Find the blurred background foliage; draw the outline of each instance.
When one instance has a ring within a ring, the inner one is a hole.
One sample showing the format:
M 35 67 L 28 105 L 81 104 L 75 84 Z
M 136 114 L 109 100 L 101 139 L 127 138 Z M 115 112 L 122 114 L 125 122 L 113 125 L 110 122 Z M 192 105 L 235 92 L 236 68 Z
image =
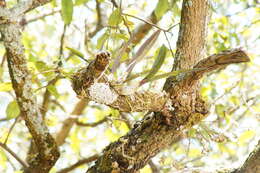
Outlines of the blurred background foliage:
M 133 124 L 144 116 L 145 112 L 127 114 L 93 102 L 89 102 L 85 109 L 80 112 L 78 117 L 72 114 L 79 100 L 71 88 L 70 75 L 78 69 L 87 65 L 97 52 L 105 50 L 112 53 L 112 62 L 110 68 L 113 68 L 113 63 L 118 63 L 119 67 L 114 70 L 112 75 L 117 80 L 121 80 L 126 73 L 129 63 L 134 58 L 140 59 L 133 69 L 131 74 L 137 74 L 144 71 L 149 71 L 154 62 L 159 48 L 164 44 L 167 48 L 166 58 L 157 74 L 169 72 L 174 60 L 172 55 L 175 51 L 178 32 L 178 24 L 180 20 L 181 7 L 182 1 L 176 0 L 127 0 L 116 1 L 102 0 L 53 0 L 52 2 L 29 13 L 21 21 L 24 45 L 29 68 L 32 75 L 32 86 L 47 125 L 54 136 L 58 133 L 64 121 L 69 118 L 73 117 L 78 119 L 66 139 L 64 144 L 60 146 L 61 156 L 51 172 L 56 172 L 94 154 L 100 154 L 105 146 L 127 133 Z M 251 59 L 250 63 L 239 65 L 234 65 L 205 77 L 201 84 L 201 92 L 203 96 L 210 104 L 211 115 L 203 121 L 182 134 L 182 139 L 153 158 L 149 165 L 142 169 L 141 173 L 148 173 L 155 172 L 155 167 L 162 172 L 182 171 L 194 169 L 211 170 L 236 167 L 242 163 L 259 139 L 260 131 L 260 46 L 260 6 L 258 0 L 210 0 L 212 14 L 208 31 L 206 55 L 210 55 L 230 48 L 243 47 L 248 53 Z M 20 112 L 15 99 L 15 95 L 10 82 L 3 43 L 0 45 L 0 142 L 5 143 L 21 158 L 25 160 L 30 144 L 31 137 L 24 123 L 19 116 Z M 8 153 L 0 147 L 0 172 L 10 173 L 14 172 L 18 173 L 21 165 Z M 138 26 L 148 21 L 147 17 L 153 12 L 158 21 L 138 44 L 131 42 L 131 34 L 138 30 Z M 164 78 L 143 85 L 140 89 L 161 90 L 165 79 Z M 70 172 L 84 172 L 93 163 L 85 164 Z M 127 85 L 134 85 L 144 77 L 140 73 L 136 79 L 130 81 Z M 6 5 L 11 8 L 17 1 L 9 0 Z M 151 36 L 160 28 L 161 32 L 158 36 Z M 145 42 L 149 38 L 155 39 L 153 44 Z M 48 104 L 44 105 L 47 97 Z M 137 57 L 139 51 L 142 56 Z M 124 49 L 122 45 L 127 45 Z

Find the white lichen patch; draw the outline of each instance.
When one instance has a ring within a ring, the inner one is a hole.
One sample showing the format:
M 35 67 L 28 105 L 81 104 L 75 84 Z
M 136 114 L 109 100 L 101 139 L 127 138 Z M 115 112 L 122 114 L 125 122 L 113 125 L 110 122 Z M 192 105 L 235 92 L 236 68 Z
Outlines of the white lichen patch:
M 115 91 L 110 88 L 109 85 L 108 85 L 104 83 L 99 83 L 95 82 L 94 84 L 89 87 L 89 94 L 91 98 L 92 99 L 97 102 L 99 103 L 106 104 L 112 104 L 117 99 L 118 95 Z
M 169 99 L 168 99 L 165 105 L 166 108 L 170 111 L 174 111 L 175 109 L 172 105 L 172 101 Z

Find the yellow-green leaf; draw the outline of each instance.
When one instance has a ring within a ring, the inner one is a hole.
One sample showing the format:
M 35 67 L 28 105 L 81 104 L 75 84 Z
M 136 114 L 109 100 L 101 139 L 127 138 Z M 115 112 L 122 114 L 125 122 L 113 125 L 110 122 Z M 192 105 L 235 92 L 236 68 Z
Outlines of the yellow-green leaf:
M 251 130 L 247 130 L 245 131 L 240 135 L 238 140 L 239 142 L 239 144 L 243 144 L 247 142 L 255 136 L 255 131 Z
M 8 158 L 7 158 L 6 154 L 2 148 L 0 148 L 0 164 L 2 169 L 4 169 L 8 166 L 6 166 L 8 162 L 7 163 Z
M 20 113 L 20 110 L 18 105 L 16 101 L 15 100 L 11 102 L 10 102 L 7 107 L 6 110 L 6 115 L 8 119 L 16 118 Z
M 222 104 L 218 104 L 215 106 L 215 110 L 217 114 L 221 117 L 224 117 L 225 115 L 225 106 Z
M 53 68 L 48 66 L 45 62 L 41 61 L 36 61 L 38 62 L 35 62 L 36 69 L 44 76 L 49 80 L 53 78 L 55 75 L 54 69 Z
M 61 10 L 62 18 L 65 24 L 70 24 L 72 20 L 73 12 L 73 1 L 71 0 L 62 0 L 61 3 L 61 8 L 62 6 Z
M 178 70 L 166 73 L 160 74 L 161 75 L 156 75 L 148 79 L 145 79 L 140 83 L 144 84 L 142 83 L 150 82 L 164 78 L 166 78 L 172 76 L 177 76 L 184 73 L 189 73 L 191 72 L 203 70 L 203 68 L 196 68 L 192 69 L 188 69 Z M 153 68 L 152 69 L 153 71 Z
M 116 26 L 121 23 L 123 18 L 122 17 L 121 12 L 120 14 L 120 9 L 117 8 L 117 9 L 113 11 L 111 15 L 109 16 L 108 23 L 110 26 Z
M 169 4 L 168 0 L 159 0 L 158 4 L 157 5 L 155 10 L 155 14 L 158 20 L 159 19 L 163 16 L 163 15 L 168 9 L 169 8 Z
M 65 47 L 69 50 L 74 54 L 82 58 L 84 58 L 84 54 L 79 51 L 75 49 L 70 47 Z
M 11 82 L 8 82 L 4 83 L 0 83 L 0 92 L 5 92 L 13 90 Z
M 162 45 L 160 49 L 158 54 L 156 55 L 156 59 L 153 65 L 151 70 L 148 74 L 141 82 L 141 84 L 142 84 L 148 81 L 158 72 L 162 65 L 165 59 L 167 51 L 167 47 L 166 49 L 165 45 Z
M 121 136 L 120 135 L 112 131 L 112 129 L 108 128 L 105 132 L 106 137 L 110 140 L 109 141 L 113 142 L 117 140 L 119 140 L 117 139 Z
M 189 151 L 188 156 L 193 158 L 196 157 L 200 156 L 201 155 L 201 151 L 199 149 L 195 148 L 190 148 Z
M 48 85 L 47 88 L 48 91 L 57 98 L 59 97 L 59 94 L 55 86 L 53 85 Z

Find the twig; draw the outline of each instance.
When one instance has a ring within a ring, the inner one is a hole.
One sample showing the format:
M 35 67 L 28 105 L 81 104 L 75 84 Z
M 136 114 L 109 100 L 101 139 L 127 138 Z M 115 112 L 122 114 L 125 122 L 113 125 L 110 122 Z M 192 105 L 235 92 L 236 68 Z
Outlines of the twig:
M 89 157 L 78 161 L 74 164 L 69 167 L 63 169 L 57 172 L 58 173 L 67 173 L 80 166 L 84 164 L 90 163 L 91 162 L 97 160 L 99 156 L 96 154 L 94 155 Z
M 103 26 L 102 22 L 103 23 L 101 11 L 100 2 L 97 0 L 96 1 L 96 6 L 97 18 L 97 22 L 96 27 L 94 31 L 88 34 L 89 37 L 91 38 L 95 36 L 103 27 Z
M 171 55 L 172 53 L 172 58 L 174 58 L 174 54 L 172 49 L 171 46 L 170 42 L 165 31 L 163 32 L 166 38 L 168 45 L 170 49 Z
M 173 25 L 168 28 L 167 31 L 170 32 L 170 30 L 174 28 L 175 27 L 181 23 L 177 23 Z
M 17 154 L 10 149 L 6 144 L 0 142 L 0 146 L 13 156 L 24 168 L 27 168 L 28 166 L 23 160 L 19 158 Z
M 160 30 L 165 32 L 169 32 L 169 31 L 158 26 L 152 23 L 141 18 L 130 14 L 124 13 L 121 14 L 127 16 L 128 16 L 136 19 L 148 24 L 154 27 L 155 27 Z
M 122 0 L 120 0 L 120 6 L 118 6 L 115 0 L 111 0 L 111 1 L 113 5 L 114 7 L 115 5 L 115 7 L 120 9 L 120 15 L 122 15 Z M 127 26 L 127 22 L 125 18 L 123 16 L 122 18 L 123 22 L 126 27 L 128 32 L 131 37 L 132 35 L 132 34 L 128 25 Z
M 240 11 L 238 11 L 232 14 L 227 14 L 226 17 L 230 17 L 238 14 L 244 12 L 249 9 L 252 8 L 258 7 L 255 5 L 250 5 Z
M 77 121 L 76 123 L 78 126 L 91 127 L 95 127 L 109 120 L 108 117 L 106 117 L 96 122 L 92 123 L 85 123 Z
M 5 52 L 2 58 L 1 65 L 0 65 L 2 68 L 6 59 L 6 54 Z
M 63 50 L 64 40 L 66 32 L 67 25 L 65 23 L 64 25 L 63 32 L 60 39 L 60 43 L 59 54 L 59 58 L 58 67 L 61 67 L 62 66 L 62 62 Z
M 240 81 L 238 81 L 232 86 L 230 87 L 232 88 L 230 88 L 226 91 L 220 96 L 211 102 L 216 104 L 218 100 L 219 100 L 225 96 L 226 95 L 230 93 L 232 93 L 230 92 L 234 89 L 239 85 Z
M 7 142 L 12 130 L 13 130 L 13 129 L 19 118 L 19 115 L 16 119 L 15 117 L 15 120 L 13 124 L 12 125 L 9 130 L 6 138 L 4 142 L 5 146 Z
M 0 122 L 5 121 L 11 120 L 7 118 L 2 118 L 1 117 Z
M 58 10 L 54 10 L 50 12 L 37 17 L 27 20 L 24 24 L 25 25 L 32 23 L 45 18 L 46 17 L 53 15 L 60 12 L 61 11 L 59 8 Z
M 115 0 L 111 0 L 111 2 L 117 9 L 118 7 L 118 5 Z

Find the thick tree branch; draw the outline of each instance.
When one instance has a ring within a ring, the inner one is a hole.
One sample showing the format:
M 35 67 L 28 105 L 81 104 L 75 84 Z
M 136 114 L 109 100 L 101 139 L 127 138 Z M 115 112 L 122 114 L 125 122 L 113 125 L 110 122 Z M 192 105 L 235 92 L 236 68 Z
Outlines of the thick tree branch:
M 115 86 L 110 86 L 108 79 L 103 75 L 109 63 L 110 55 L 106 53 L 101 53 L 97 55 L 95 60 L 91 62 L 87 68 L 80 69 L 77 73 L 75 73 L 73 79 L 72 77 L 73 88 L 80 98 L 85 98 L 90 99 L 99 103 L 103 103 L 120 111 L 125 112 L 134 112 L 147 111 L 145 110 L 152 111 L 160 111 L 166 103 L 167 97 L 166 93 L 157 93 L 149 91 L 132 92 L 132 94 L 124 93 L 127 88 L 119 85 L 121 87 Z
M 231 172 L 232 173 L 255 173 L 260 172 L 260 141 L 259 139 L 258 143 L 255 148 L 250 154 L 244 163 L 241 167 Z

